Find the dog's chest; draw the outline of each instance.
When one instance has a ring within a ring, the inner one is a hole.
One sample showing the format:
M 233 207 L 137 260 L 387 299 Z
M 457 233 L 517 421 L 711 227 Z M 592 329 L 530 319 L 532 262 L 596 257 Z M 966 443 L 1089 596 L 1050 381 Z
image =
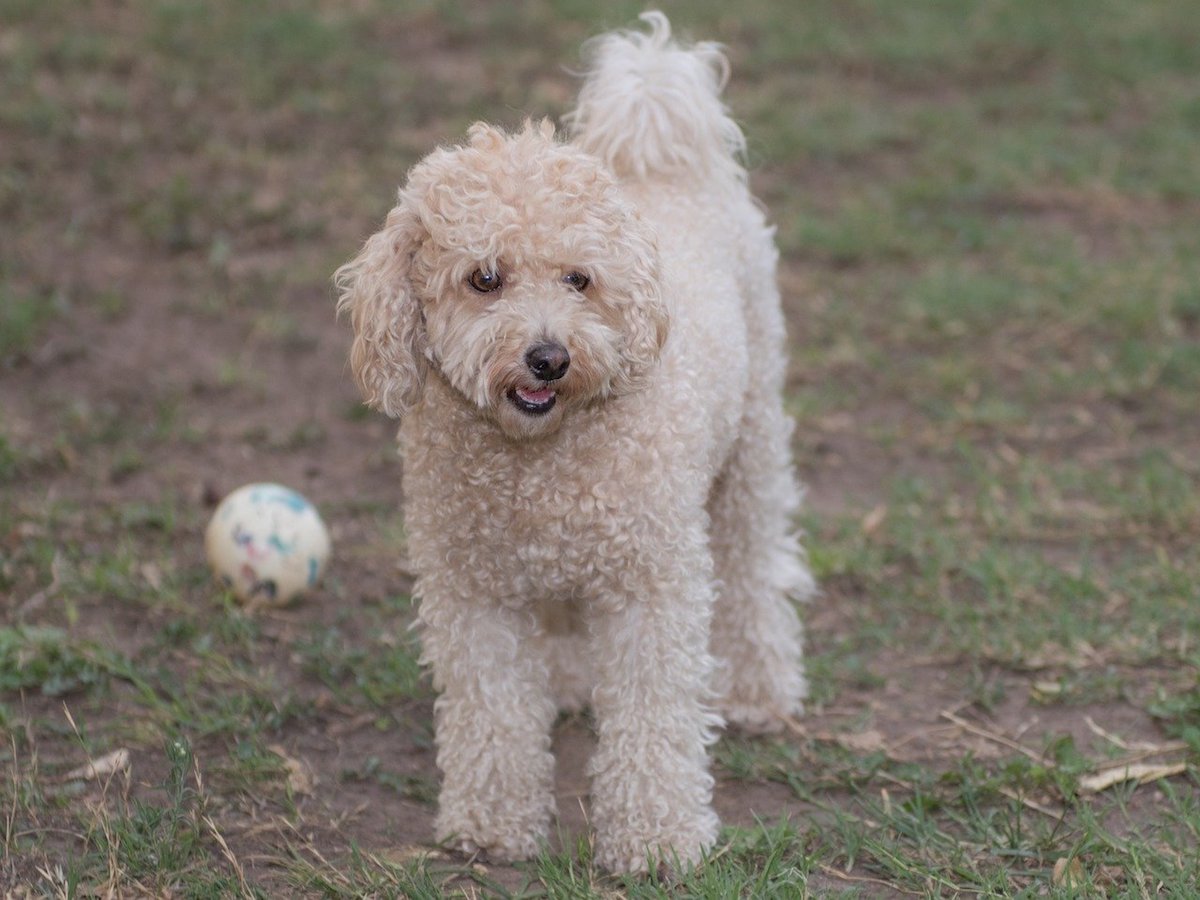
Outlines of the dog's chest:
M 442 468 L 450 459 L 440 459 L 434 476 L 423 464 L 406 472 L 407 516 L 410 557 L 419 576 L 451 568 L 456 584 L 499 601 L 516 605 L 583 593 L 612 572 L 629 549 L 628 503 L 623 501 L 620 469 L 601 457 L 556 457 L 552 454 L 489 453 L 483 447 L 462 448 L 450 470 Z
M 523 566 L 547 567 L 575 547 L 581 551 L 609 530 L 602 525 L 612 513 L 605 482 L 599 473 L 581 473 L 560 462 L 533 468 L 510 466 L 504 469 L 497 468 L 484 480 L 469 530 L 476 539 L 498 549 L 508 550 Z

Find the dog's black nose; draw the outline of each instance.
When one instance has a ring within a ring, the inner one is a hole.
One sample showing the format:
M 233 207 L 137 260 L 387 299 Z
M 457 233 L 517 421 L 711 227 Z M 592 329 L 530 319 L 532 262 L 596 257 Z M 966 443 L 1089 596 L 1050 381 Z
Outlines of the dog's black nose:
M 529 350 L 525 357 L 526 364 L 532 373 L 541 381 L 549 382 L 557 380 L 563 377 L 567 371 L 570 363 L 570 357 L 567 349 L 558 343 L 548 342 L 536 345 Z

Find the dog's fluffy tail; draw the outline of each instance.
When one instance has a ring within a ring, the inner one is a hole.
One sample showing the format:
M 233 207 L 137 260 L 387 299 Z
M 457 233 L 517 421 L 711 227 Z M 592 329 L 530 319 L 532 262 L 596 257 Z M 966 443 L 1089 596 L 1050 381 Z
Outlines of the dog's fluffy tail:
M 618 176 L 642 179 L 655 175 L 726 174 L 742 180 L 746 176 L 740 160 L 745 150 L 745 138 L 719 98 L 729 74 L 729 64 L 717 43 L 703 42 L 686 47 L 672 41 L 669 21 L 661 11 L 647 11 L 639 17 L 650 26 L 649 33 L 622 31 L 599 36 L 584 45 L 588 68 L 575 111 L 565 118 L 576 144 L 604 160 Z

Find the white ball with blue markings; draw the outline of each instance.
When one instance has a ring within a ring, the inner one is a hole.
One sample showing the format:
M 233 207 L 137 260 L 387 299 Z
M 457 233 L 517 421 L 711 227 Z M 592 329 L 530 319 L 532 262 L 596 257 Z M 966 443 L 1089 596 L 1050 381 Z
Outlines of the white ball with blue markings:
M 244 602 L 253 605 L 280 605 L 317 584 L 328 561 L 331 546 L 328 532 L 317 510 L 304 496 L 289 488 L 274 483 L 253 483 L 239 488 L 228 495 L 217 507 L 206 531 L 205 541 L 208 560 L 219 581 Z

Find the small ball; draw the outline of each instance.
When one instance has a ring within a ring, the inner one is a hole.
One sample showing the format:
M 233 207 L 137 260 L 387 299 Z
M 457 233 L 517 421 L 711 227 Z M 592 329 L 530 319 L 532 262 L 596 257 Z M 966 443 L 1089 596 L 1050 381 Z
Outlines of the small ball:
M 328 532 L 316 509 L 304 496 L 289 488 L 274 483 L 253 483 L 239 488 L 231 493 L 218 505 L 206 530 L 205 541 L 207 558 L 218 580 L 244 602 L 253 605 L 281 605 L 317 583 L 327 563 L 331 548 Z

